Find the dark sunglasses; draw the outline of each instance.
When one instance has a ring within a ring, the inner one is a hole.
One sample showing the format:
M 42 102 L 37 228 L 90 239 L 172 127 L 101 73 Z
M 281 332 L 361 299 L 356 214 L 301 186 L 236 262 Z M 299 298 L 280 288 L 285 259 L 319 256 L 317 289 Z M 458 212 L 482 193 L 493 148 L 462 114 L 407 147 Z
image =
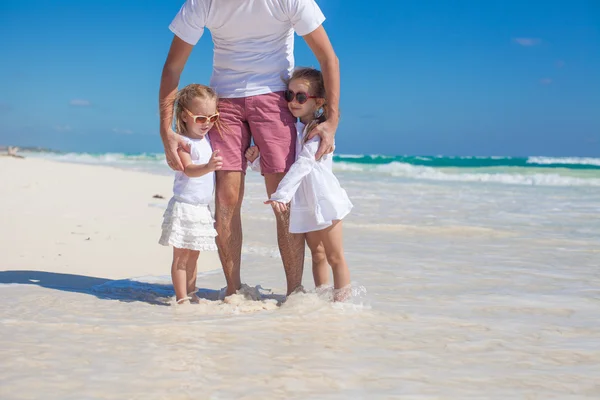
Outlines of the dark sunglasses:
M 311 96 L 304 92 L 300 92 L 296 93 L 293 91 L 288 89 L 284 92 L 284 96 L 287 102 L 291 102 L 295 99 L 299 104 L 303 104 L 307 102 L 309 98 L 319 98 L 316 96 Z
M 182 107 L 187 113 L 190 117 L 192 117 L 195 123 L 198 124 L 205 124 L 206 122 L 213 123 L 217 121 L 219 117 L 219 114 L 218 110 L 215 114 L 209 116 L 199 115 L 193 115 L 190 111 L 185 108 Z

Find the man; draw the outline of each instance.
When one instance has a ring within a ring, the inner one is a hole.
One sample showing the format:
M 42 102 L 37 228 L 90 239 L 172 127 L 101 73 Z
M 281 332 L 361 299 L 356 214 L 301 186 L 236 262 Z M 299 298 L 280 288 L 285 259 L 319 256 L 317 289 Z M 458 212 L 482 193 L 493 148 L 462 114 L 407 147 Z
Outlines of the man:
M 322 24 L 325 19 L 315 0 L 187 0 L 168 28 L 175 34 L 162 73 L 159 98 L 161 109 L 160 131 L 168 164 L 173 170 L 183 170 L 176 148 L 184 144 L 172 129 L 172 106 L 181 73 L 194 46 L 202 35 L 205 27 L 211 31 L 214 44 L 213 71 L 210 84 L 221 97 L 219 108 L 225 129 L 211 131 L 209 135 L 213 147 L 223 158 L 223 168 L 216 172 L 216 208 L 215 213 L 218 249 L 227 284 L 226 296 L 233 294 L 241 288 L 240 267 L 242 240 L 241 211 L 247 162 L 244 155 L 252 137 L 261 151 L 261 166 L 268 196 L 275 192 L 279 183 L 295 159 L 295 120 L 289 111 L 283 95 L 285 84 L 281 78 L 288 77 L 294 66 L 294 31 L 304 39 L 317 58 L 324 76 L 328 100 L 328 120 L 311 132 L 311 137 L 318 135 L 323 139 L 316 158 L 333 151 L 334 136 L 338 125 L 339 113 L 338 109 L 340 85 L 339 62 Z M 289 212 L 283 213 L 275 212 L 279 247 L 286 275 L 288 295 L 301 287 L 304 257 L 304 236 L 289 233 Z

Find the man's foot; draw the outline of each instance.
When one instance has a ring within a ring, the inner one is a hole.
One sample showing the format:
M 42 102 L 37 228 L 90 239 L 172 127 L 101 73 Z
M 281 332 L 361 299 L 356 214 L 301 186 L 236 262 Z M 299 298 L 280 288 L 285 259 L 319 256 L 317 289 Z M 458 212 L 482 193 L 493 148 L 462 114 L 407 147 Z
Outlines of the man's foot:
M 287 294 L 289 295 L 286 296 L 290 296 L 299 293 L 307 293 L 303 286 L 301 285 L 297 287 L 294 290 Z
M 246 284 L 242 284 L 239 290 L 238 290 L 232 295 L 226 294 L 229 292 L 225 292 L 225 295 L 223 299 L 224 302 L 229 303 L 248 300 L 254 301 L 258 301 L 262 300 L 261 294 L 257 287 L 251 287 Z M 232 296 L 236 294 L 238 296 Z
M 223 300 L 226 298 L 235 294 L 237 294 L 238 290 L 234 289 L 232 289 L 228 286 L 220 289 L 218 298 L 219 300 Z
M 225 297 L 232 296 L 230 295 L 237 294 L 240 289 L 241 291 L 241 285 L 239 288 L 235 288 L 231 287 L 228 286 L 225 292 Z

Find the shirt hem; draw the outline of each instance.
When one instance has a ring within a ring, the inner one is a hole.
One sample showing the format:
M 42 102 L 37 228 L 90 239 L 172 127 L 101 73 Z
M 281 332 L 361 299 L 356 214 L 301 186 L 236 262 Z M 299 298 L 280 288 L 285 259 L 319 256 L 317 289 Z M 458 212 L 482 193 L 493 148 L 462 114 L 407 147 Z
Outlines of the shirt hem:
M 239 90 L 234 93 L 220 92 L 217 88 L 217 92 L 220 98 L 243 98 L 255 96 L 272 93 L 278 92 L 282 92 L 286 90 L 286 86 L 270 86 L 268 87 L 264 87 L 257 89 L 248 90 L 240 91 Z
M 325 17 L 324 17 L 317 20 L 306 28 L 306 29 L 297 30 L 294 28 L 295 32 L 300 36 L 304 36 L 309 34 L 313 32 L 320 26 L 321 26 L 326 19 Z
M 195 46 L 199 40 L 201 38 L 202 34 L 196 38 L 196 37 L 191 38 L 189 35 L 184 34 L 177 28 L 172 24 L 170 25 L 169 26 L 169 30 L 178 37 L 185 42 L 190 45 Z

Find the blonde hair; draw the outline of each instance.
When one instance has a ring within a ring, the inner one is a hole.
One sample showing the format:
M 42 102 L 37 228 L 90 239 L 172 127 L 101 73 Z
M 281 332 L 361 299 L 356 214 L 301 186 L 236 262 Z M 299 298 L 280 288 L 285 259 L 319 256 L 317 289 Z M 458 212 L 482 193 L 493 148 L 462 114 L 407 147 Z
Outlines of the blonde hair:
M 174 113 L 175 127 L 175 131 L 179 134 L 186 136 L 187 127 L 183 117 L 186 109 L 189 110 L 189 106 L 192 100 L 196 98 L 214 100 L 216 105 L 218 103 L 219 97 L 213 89 L 207 86 L 200 84 L 189 84 L 180 90 L 175 97 L 175 108 Z M 214 124 L 221 135 L 221 124 L 219 119 L 218 121 Z
M 326 105 L 327 103 L 325 86 L 322 72 L 316 69 L 308 67 L 295 68 L 289 79 L 285 80 L 287 85 L 293 80 L 302 79 L 309 81 L 310 87 L 311 95 L 324 100 L 322 107 L 321 105 L 322 113 L 319 115 L 314 117 L 312 121 L 305 127 L 304 134 L 304 141 L 306 141 L 311 130 L 315 128 L 319 124 L 327 120 L 327 110 Z

